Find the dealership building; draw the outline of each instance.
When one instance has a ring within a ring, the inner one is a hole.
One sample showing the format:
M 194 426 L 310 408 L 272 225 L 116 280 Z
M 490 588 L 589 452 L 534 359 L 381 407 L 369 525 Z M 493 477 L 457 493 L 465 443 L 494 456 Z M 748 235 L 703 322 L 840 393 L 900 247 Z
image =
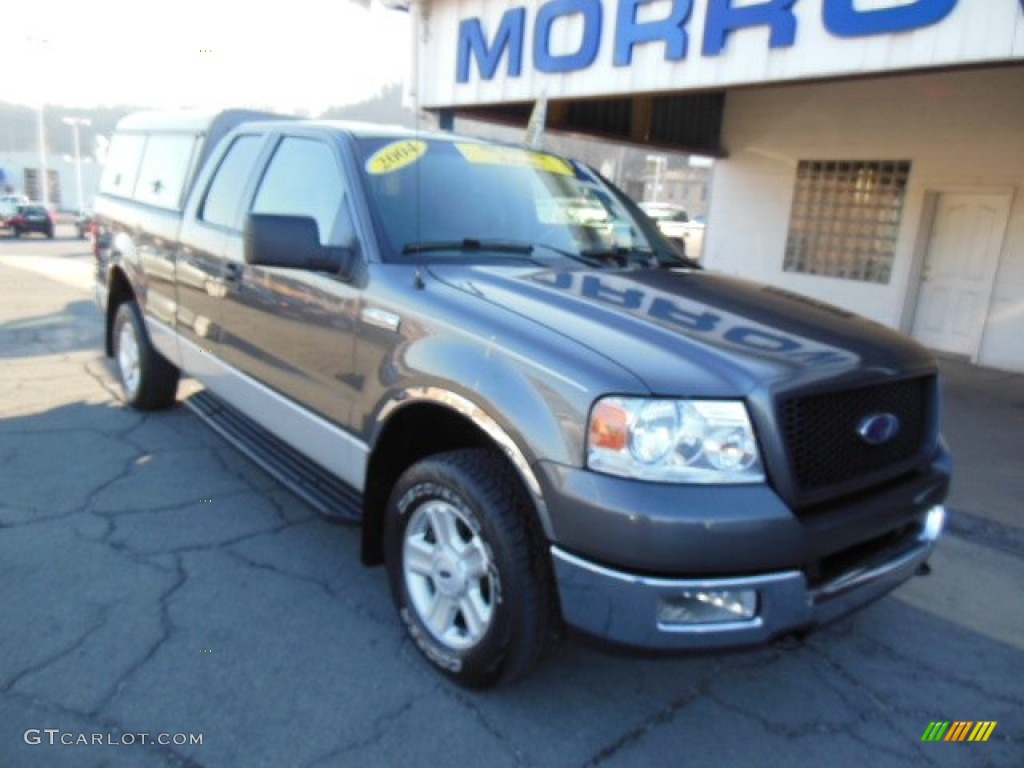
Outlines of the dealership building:
M 546 98 L 548 130 L 716 157 L 703 257 L 707 267 L 780 286 L 841 306 L 913 335 L 927 346 L 997 368 L 1024 370 L 1024 0 L 424 0 L 411 4 L 416 41 L 413 86 L 418 104 L 439 114 L 445 126 L 458 116 L 524 126 L 537 98 Z

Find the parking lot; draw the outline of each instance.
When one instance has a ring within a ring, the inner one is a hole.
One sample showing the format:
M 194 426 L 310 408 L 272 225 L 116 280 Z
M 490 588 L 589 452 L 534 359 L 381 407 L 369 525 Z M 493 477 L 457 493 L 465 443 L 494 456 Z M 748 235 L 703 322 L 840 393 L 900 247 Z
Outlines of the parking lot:
M 182 407 L 146 416 L 119 405 L 101 349 L 101 320 L 92 299 L 89 247 L 62 226 L 55 241 L 0 239 L 0 766 L 535 766 L 759 765 L 1018 766 L 1024 763 L 1024 509 L 1024 378 L 944 359 L 947 436 L 957 461 L 949 531 L 932 560 L 933 571 L 863 611 L 816 634 L 741 653 L 652 659 L 610 654 L 574 639 L 563 640 L 537 674 L 518 685 L 481 694 L 459 690 L 437 677 L 420 658 L 393 613 L 383 571 L 358 564 L 358 530 L 324 521 Z M 996 721 L 985 743 L 921 742 L 930 721 Z

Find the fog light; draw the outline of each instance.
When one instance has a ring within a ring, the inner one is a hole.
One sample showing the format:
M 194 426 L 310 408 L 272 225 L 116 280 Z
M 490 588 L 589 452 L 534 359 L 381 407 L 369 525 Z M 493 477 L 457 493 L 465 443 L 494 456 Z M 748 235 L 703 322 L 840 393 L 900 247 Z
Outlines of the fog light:
M 687 590 L 670 597 L 662 598 L 658 603 L 657 618 L 659 625 L 711 624 L 749 620 L 755 616 L 757 607 L 757 592 L 753 590 Z
M 945 508 L 941 505 L 935 505 L 926 514 L 924 526 L 922 533 L 922 538 L 927 541 L 933 541 L 937 539 L 943 531 L 945 520 Z

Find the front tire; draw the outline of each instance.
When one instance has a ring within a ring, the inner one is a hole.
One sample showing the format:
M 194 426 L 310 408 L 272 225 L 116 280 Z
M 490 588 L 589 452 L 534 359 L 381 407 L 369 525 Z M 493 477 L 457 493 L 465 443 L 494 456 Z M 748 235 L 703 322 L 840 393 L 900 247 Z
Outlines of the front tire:
M 174 403 L 180 372 L 153 348 L 146 333 L 140 309 L 135 301 L 125 301 L 117 307 L 112 332 L 114 357 L 125 402 L 136 409 L 146 411 L 166 408 Z
M 462 686 L 480 688 L 520 678 L 538 663 L 552 635 L 554 616 L 550 570 L 544 542 L 533 521 L 531 505 L 514 471 L 501 456 L 483 449 L 458 450 L 425 459 L 406 470 L 394 487 L 388 505 L 385 532 L 386 562 L 393 599 L 402 619 L 420 651 L 435 667 Z

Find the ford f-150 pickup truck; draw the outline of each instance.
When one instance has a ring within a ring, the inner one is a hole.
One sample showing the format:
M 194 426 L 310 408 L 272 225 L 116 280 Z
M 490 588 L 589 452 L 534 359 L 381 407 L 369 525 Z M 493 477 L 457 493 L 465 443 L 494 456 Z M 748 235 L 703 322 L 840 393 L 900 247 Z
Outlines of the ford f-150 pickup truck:
M 187 403 L 215 428 L 325 513 L 361 523 L 363 561 L 385 565 L 397 611 L 425 658 L 460 684 L 483 687 L 522 676 L 564 627 L 622 646 L 661 651 L 742 646 L 811 628 L 881 596 L 925 566 L 942 528 L 951 461 L 939 431 L 940 394 L 935 361 L 926 350 L 894 331 L 801 295 L 706 271 L 678 254 L 631 200 L 587 166 L 552 154 L 456 136 L 353 124 L 282 119 L 229 111 L 213 114 L 128 116 L 117 127 L 96 205 L 96 289 L 125 401 L 140 410 L 172 406 L 181 373 L 204 385 Z M 585 199 L 603 212 L 586 218 L 564 214 L 560 201 Z

